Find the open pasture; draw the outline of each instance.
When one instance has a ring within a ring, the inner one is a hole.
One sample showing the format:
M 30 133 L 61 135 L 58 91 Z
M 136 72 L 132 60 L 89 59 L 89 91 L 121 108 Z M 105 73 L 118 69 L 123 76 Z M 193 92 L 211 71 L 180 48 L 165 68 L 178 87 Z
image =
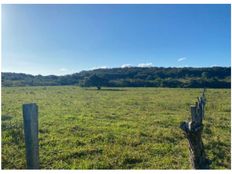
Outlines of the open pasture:
M 101 91 L 94 88 L 85 89 L 74 86 L 61 86 L 59 87 L 2 87 L 2 94 L 2 167 L 4 169 L 21 169 L 26 168 L 25 147 L 23 129 L 22 104 L 36 102 L 39 107 L 39 138 L 40 168 L 45 169 L 190 169 L 188 143 L 179 127 L 180 121 L 187 120 L 190 116 L 190 105 L 195 103 L 202 90 L 200 89 L 162 88 L 103 88 Z M 207 103 L 206 104 L 203 135 L 203 139 L 207 156 L 212 160 L 211 168 L 216 169 L 230 169 L 231 159 L 230 146 L 231 148 L 231 118 L 230 89 L 207 89 L 206 94 Z

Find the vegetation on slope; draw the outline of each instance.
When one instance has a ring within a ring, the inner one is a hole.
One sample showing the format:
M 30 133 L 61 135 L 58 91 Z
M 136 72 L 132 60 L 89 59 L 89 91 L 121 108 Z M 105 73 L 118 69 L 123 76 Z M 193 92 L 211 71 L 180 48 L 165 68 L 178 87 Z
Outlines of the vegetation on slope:
M 222 67 L 200 68 L 173 68 L 151 67 L 144 68 L 134 67 L 129 67 L 127 68 L 100 69 L 89 71 L 82 71 L 82 72 L 69 75 L 61 76 L 56 76 L 52 75 L 48 76 L 37 75 L 35 76 L 23 74 L 13 73 L 2 73 L 2 86 L 47 86 L 68 85 L 91 86 L 95 86 L 95 83 L 89 84 L 84 81 L 94 75 L 101 79 L 100 86 L 111 87 L 169 87 L 202 88 L 230 88 L 231 84 L 230 80 L 231 78 L 231 71 L 230 67 Z

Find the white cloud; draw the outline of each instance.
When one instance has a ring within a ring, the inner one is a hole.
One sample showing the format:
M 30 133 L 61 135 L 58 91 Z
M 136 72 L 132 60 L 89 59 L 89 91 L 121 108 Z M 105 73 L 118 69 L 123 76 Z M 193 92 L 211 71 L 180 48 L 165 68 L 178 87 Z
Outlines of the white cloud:
M 99 67 L 99 69 L 106 69 L 108 67 L 106 66 L 103 66 Z
M 64 72 L 69 71 L 65 68 L 60 68 L 59 71 Z
M 215 64 L 213 65 L 210 66 L 212 67 L 218 67 L 220 65 Z
M 154 65 L 151 63 L 142 63 L 138 64 L 138 67 L 152 67 Z
M 132 67 L 132 65 L 130 64 L 125 64 L 121 65 L 121 68 Z
M 101 66 L 99 67 L 95 67 L 91 68 L 91 70 L 100 69 L 107 69 L 109 67 L 105 66 Z
M 181 57 L 183 58 L 180 58 L 176 61 L 180 62 L 183 61 L 187 59 L 186 57 Z

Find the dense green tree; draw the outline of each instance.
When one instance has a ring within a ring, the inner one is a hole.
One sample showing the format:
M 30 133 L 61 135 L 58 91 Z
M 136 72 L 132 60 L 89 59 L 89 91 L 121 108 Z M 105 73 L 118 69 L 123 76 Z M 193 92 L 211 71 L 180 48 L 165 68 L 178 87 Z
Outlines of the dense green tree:
M 159 86 L 168 87 L 190 87 L 223 88 L 230 88 L 231 71 L 231 67 L 221 67 L 199 68 L 190 68 L 192 67 L 184 68 L 174 68 L 152 67 L 147 68 L 133 67 L 129 67 L 127 68 L 98 69 L 89 71 L 82 71 L 82 72 L 69 75 L 61 76 L 45 76 L 39 75 L 35 76 L 26 74 L 18 73 L 2 73 L 2 86 L 41 86 L 64 85 L 97 86 L 101 89 L 101 86 L 116 87 L 161 87 Z
M 84 79 L 82 86 L 86 87 L 90 87 L 93 86 L 97 87 L 98 90 L 100 90 L 102 86 L 106 85 L 106 80 L 100 77 L 95 74 L 91 75 L 91 76 Z

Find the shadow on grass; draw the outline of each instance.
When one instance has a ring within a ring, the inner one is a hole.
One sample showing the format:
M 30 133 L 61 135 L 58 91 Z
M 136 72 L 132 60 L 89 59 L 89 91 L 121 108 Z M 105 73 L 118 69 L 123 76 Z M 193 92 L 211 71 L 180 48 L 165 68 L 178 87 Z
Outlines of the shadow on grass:
M 126 91 L 126 89 L 110 88 L 103 88 L 99 90 L 94 88 L 83 88 L 86 90 L 101 91 Z
M 223 166 L 227 168 L 230 168 L 229 164 L 230 162 L 227 164 L 226 160 L 230 161 L 230 159 L 225 159 L 226 153 L 228 152 L 228 148 L 229 149 L 227 144 L 219 140 L 216 141 L 214 140 L 212 141 L 208 144 L 205 145 L 205 149 L 211 153 L 212 153 L 213 156 L 212 156 L 210 161 L 214 163 L 219 166 Z
M 1 117 L 1 121 L 5 121 L 10 120 L 14 117 L 12 116 L 6 115 L 2 115 Z
M 12 144 L 23 146 L 24 144 L 24 138 L 23 129 L 23 125 L 22 123 L 14 122 L 2 122 L 1 128 L 2 134 L 3 132 L 5 137 L 9 137 L 10 140 Z

